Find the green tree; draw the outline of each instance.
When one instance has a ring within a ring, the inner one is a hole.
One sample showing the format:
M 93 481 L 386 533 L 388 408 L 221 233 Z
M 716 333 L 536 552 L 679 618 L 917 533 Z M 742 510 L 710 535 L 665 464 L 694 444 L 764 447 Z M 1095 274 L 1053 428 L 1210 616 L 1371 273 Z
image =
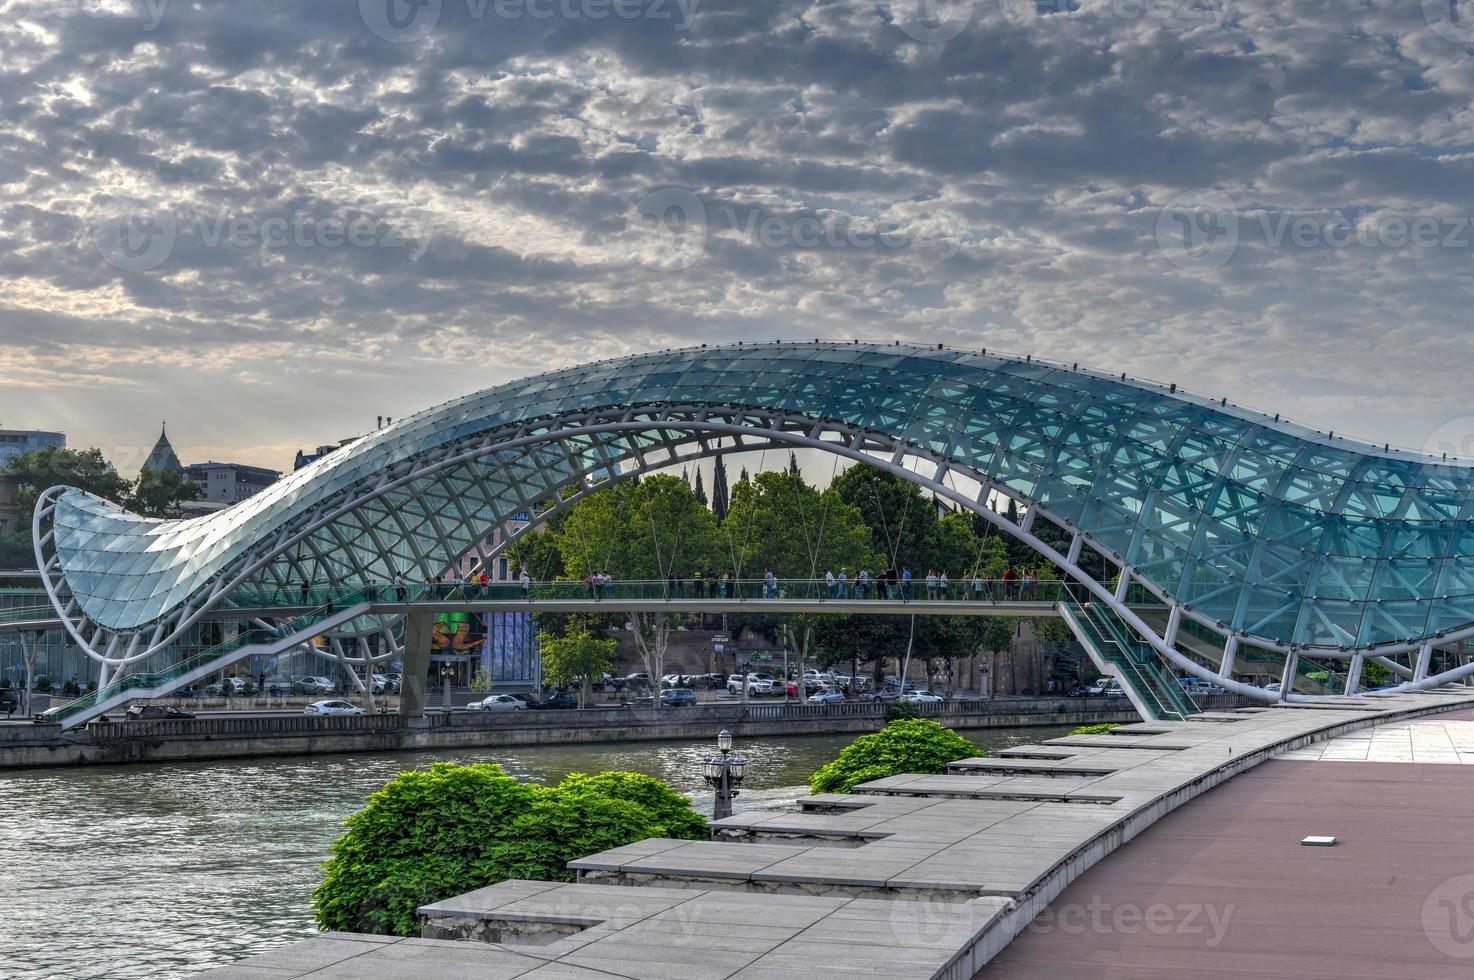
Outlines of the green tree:
M 123 504 L 130 493 L 130 483 L 117 474 L 99 449 L 76 450 L 48 447 L 43 449 L 20 454 L 12 458 L 4 470 L 4 475 L 15 480 L 18 486 L 18 505 L 23 513 L 30 513 L 40 494 L 51 487 L 60 485 L 77 488 L 114 503 Z
M 143 470 L 130 490 L 124 505 L 141 516 L 160 518 L 174 516 L 178 511 L 178 505 L 183 502 L 198 499 L 200 495 L 199 487 L 176 473 L 165 471 Z
M 314 892 L 315 918 L 323 930 L 414 936 L 419 933 L 418 907 L 511 878 L 557 881 L 574 880 L 565 864 L 574 858 L 652 837 L 699 839 L 708 836 L 704 823 L 686 799 L 652 778 L 631 773 L 575 774 L 551 789 L 519 782 L 491 764 L 464 766 L 436 762 L 428 771 L 402 773 L 371 796 L 365 808 L 348 819 L 346 831 L 332 846 L 324 880 Z
M 780 579 L 817 579 L 827 572 L 846 573 L 852 586 L 860 569 L 878 572 L 880 559 L 872 547 L 872 531 L 863 523 L 859 510 L 831 490 L 821 493 L 792 471 L 759 473 L 752 481 L 739 483 L 732 491 L 728 516 L 722 527 L 738 577 L 758 578 L 770 570 Z M 795 616 L 787 625 L 794 641 L 791 646 L 797 656 L 796 676 L 802 678 L 813 640 L 816 616 Z
M 859 784 L 904 773 L 944 774 L 948 763 L 980 755 L 980 750 L 972 743 L 954 731 L 926 719 L 903 719 L 890 722 L 881 732 L 859 737 L 841 752 L 838 758 L 815 772 L 809 781 L 812 793 L 845 793 Z
M 711 506 L 714 514 L 719 522 L 725 520 L 728 514 L 730 506 L 730 493 L 724 457 L 718 456 L 714 458 L 713 487 Z
M 555 685 L 578 683 L 580 708 L 587 705 L 593 678 L 610 669 L 618 645 L 614 639 L 599 639 L 589 633 L 583 623 L 575 621 L 569 624 L 568 630 L 561 635 L 545 632 L 538 634 L 538 640 L 544 679 Z
M 696 500 L 693 490 L 679 476 L 657 475 L 640 480 L 624 481 L 592 495 L 571 508 L 556 538 L 566 577 L 581 580 L 597 571 L 608 571 L 615 579 L 665 582 L 670 575 L 685 581 L 693 571 L 711 567 L 723 553 L 716 517 Z M 639 656 L 654 685 L 663 674 L 665 654 L 675 617 L 665 613 L 631 612 L 629 622 Z
M 125 503 L 130 484 L 116 473 L 98 449 L 78 450 L 49 447 L 14 456 L 0 474 L 14 482 L 17 488 L 16 505 L 23 518 L 16 532 L 0 535 L 0 568 L 33 568 L 36 564 L 29 519 L 40 493 L 56 485 L 75 487 L 120 505 Z

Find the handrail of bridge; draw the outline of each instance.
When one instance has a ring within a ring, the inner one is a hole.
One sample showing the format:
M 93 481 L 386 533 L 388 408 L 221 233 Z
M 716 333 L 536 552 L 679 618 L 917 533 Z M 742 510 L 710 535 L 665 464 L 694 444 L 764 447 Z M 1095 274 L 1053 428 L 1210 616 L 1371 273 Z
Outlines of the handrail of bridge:
M 533 582 L 525 589 L 518 583 L 374 583 L 349 589 L 285 589 L 233 593 L 230 607 L 255 610 L 312 605 L 320 608 L 366 601 L 380 606 L 434 602 L 523 601 L 684 600 L 696 599 L 740 602 L 752 600 L 861 601 L 887 600 L 921 604 L 931 601 L 1054 603 L 1084 588 L 1061 580 L 956 579 L 930 588 L 923 577 L 908 582 L 850 581 L 829 583 L 826 579 L 759 579 L 695 580 L 688 576 L 669 580 L 613 580 L 606 582 L 563 580 Z

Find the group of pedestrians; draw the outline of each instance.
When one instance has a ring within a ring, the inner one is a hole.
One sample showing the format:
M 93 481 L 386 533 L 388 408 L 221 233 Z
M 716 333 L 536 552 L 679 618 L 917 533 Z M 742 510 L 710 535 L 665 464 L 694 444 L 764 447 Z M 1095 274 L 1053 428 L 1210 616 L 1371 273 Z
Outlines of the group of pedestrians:
M 921 582 L 924 600 L 1025 601 L 1037 599 L 1039 579 L 1034 569 L 1018 570 L 1008 564 L 1000 579 L 987 578 L 981 569 L 970 570 L 954 582 L 946 569 L 928 569 Z M 873 574 L 865 567 L 852 575 L 847 566 L 825 571 L 820 581 L 803 583 L 805 592 L 822 582 L 822 595 L 830 600 L 875 599 L 908 602 L 918 599 L 916 576 L 908 564 L 902 563 Z M 668 574 L 665 581 L 665 598 L 719 599 L 742 598 L 742 581 L 729 571 L 695 570 L 688 575 Z M 474 600 L 490 597 L 491 580 L 485 570 L 469 577 L 457 568 L 429 587 L 434 598 Z M 608 571 L 591 571 L 583 580 L 591 599 L 614 598 L 614 578 Z M 790 585 L 767 568 L 762 579 L 761 598 L 766 599 L 788 598 Z M 533 580 L 524 567 L 517 578 L 522 600 L 530 600 Z M 397 601 L 406 601 L 408 588 L 403 575 L 394 576 L 393 587 Z M 309 603 L 309 587 L 304 581 L 301 586 L 301 603 Z

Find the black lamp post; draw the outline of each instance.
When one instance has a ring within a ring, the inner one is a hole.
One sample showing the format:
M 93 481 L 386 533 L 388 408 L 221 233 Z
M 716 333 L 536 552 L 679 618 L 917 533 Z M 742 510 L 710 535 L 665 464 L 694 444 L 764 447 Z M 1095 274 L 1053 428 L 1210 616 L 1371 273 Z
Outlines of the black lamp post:
M 733 735 L 724 729 L 718 736 L 717 743 L 720 754 L 709 758 L 704 765 L 704 778 L 715 790 L 714 819 L 718 820 L 731 816 L 733 812 L 732 801 L 738 794 L 745 773 L 746 759 L 731 755 Z

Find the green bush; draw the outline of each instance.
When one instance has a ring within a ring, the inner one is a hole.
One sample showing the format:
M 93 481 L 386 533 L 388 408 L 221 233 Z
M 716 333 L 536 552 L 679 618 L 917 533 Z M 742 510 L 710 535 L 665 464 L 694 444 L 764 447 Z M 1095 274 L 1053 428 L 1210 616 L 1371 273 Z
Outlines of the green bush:
M 1069 736 L 1103 734 L 1120 727 L 1120 723 L 1099 723 L 1079 726 L 1068 733 Z
M 945 772 L 948 763 L 982 754 L 975 745 L 954 731 L 929 720 L 911 719 L 891 722 L 879 733 L 860 737 L 844 749 L 837 759 L 815 772 L 809 782 L 813 793 L 847 792 L 860 783 L 903 773 L 938 774 Z
M 47 675 L 38 675 L 33 680 L 33 689 L 43 693 L 51 691 L 52 683 L 50 679 Z
M 694 811 L 689 800 L 662 781 L 646 775 L 628 772 L 605 772 L 591 775 L 576 772 L 567 776 L 557 788 L 567 792 L 589 792 L 608 798 L 630 802 L 642 807 L 663 830 L 657 836 L 686 839 L 703 839 L 709 836 L 705 818 Z
M 921 708 L 917 702 L 896 700 L 888 704 L 886 713 L 887 721 L 907 720 L 921 717 Z
M 493 764 L 462 766 L 437 762 L 427 771 L 402 773 L 369 798 L 366 807 L 347 820 L 347 830 L 333 845 L 324 880 L 314 893 L 317 923 L 321 929 L 411 936 L 419 934 L 418 907 L 511 878 L 572 881 L 568 860 L 654 836 L 705 838 L 705 823 L 684 798 L 656 779 L 632 773 L 576 774 L 552 789 L 519 782 Z

